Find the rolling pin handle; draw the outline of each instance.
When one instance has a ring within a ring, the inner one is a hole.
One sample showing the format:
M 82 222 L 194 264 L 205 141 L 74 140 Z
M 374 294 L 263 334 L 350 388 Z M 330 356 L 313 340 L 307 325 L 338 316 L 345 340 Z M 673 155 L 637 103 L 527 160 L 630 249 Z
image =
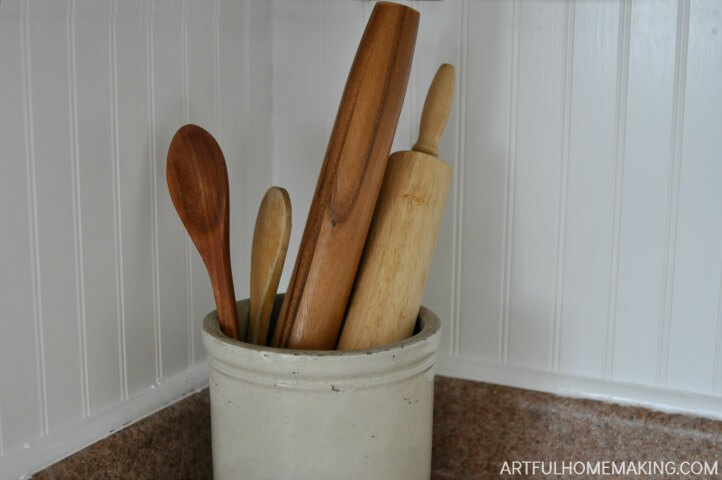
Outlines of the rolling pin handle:
M 455 76 L 454 67 L 449 64 L 441 64 L 432 82 L 424 104 L 420 124 L 419 138 L 411 150 L 424 153 L 434 156 L 438 156 L 438 144 L 447 122 L 451 108 L 454 94 Z

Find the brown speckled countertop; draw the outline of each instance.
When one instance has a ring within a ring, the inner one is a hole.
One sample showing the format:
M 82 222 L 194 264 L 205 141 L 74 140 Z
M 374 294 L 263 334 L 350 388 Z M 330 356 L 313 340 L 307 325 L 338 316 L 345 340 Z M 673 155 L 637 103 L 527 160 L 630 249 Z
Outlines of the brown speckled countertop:
M 625 407 L 588 400 L 573 399 L 519 389 L 437 376 L 435 394 L 432 478 L 442 480 L 498 478 L 504 462 L 529 460 L 550 461 L 673 461 L 679 463 L 686 461 L 722 462 L 722 422 L 681 415 L 666 414 L 633 407 Z M 207 388 L 107 438 L 36 474 L 33 479 L 212 479 L 209 397 Z

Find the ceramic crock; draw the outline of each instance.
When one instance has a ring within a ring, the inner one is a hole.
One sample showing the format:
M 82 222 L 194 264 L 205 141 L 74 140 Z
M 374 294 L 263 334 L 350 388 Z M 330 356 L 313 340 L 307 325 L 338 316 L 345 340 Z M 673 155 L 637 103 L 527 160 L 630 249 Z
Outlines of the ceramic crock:
M 228 338 L 220 331 L 215 310 L 207 315 L 203 323 L 203 341 L 210 366 L 210 390 L 214 479 L 230 479 L 277 480 L 281 479 L 336 480 L 428 479 L 430 475 L 434 382 L 433 368 L 439 340 L 440 322 L 436 315 L 422 306 L 415 334 L 406 340 L 385 347 L 355 351 L 307 351 L 260 347 Z M 239 318 L 248 318 L 248 299 L 238 302 Z

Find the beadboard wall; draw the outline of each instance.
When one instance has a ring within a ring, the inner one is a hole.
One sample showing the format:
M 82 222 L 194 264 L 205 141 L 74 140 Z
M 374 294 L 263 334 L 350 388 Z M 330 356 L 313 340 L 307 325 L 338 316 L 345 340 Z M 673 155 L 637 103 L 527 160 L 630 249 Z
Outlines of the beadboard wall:
M 592 397 L 722 418 L 722 33 L 722 1 L 528 1 L 461 0 L 404 2 L 422 12 L 411 78 L 393 149 L 408 149 L 416 140 L 417 124 L 428 85 L 441 62 L 453 63 L 457 69 L 456 102 L 439 152 L 456 173 L 423 302 L 441 316 L 445 330 L 437 373 L 579 396 Z M 295 228 L 289 249 L 289 266 L 297 247 L 340 96 L 356 45 L 374 3 L 358 1 L 275 1 L 273 16 L 273 180 L 289 189 L 294 204 Z
M 415 61 L 393 150 L 413 145 L 426 88 L 441 61 L 457 66 L 457 97 L 441 148 L 441 155 L 456 172 L 424 302 L 439 314 L 444 325 L 438 373 L 568 394 L 634 403 L 722 418 L 722 41 L 722 0 L 676 1 L 447 0 L 406 2 L 422 12 Z M 286 186 L 294 203 L 294 230 L 282 286 L 288 279 L 344 81 L 373 2 L 354 0 L 0 0 L 0 243 L 0 478 L 19 478 L 206 384 L 207 369 L 200 340 L 200 317 L 213 306 L 205 271 L 173 210 L 165 183 L 165 153 L 172 134 L 183 122 L 201 123 L 217 137 L 227 159 L 231 186 L 231 244 L 237 296 L 247 297 L 250 236 L 258 203 L 269 184 Z
M 1 0 L 0 5 L 0 217 L 2 224 L 0 263 L 0 478 L 18 478 L 46 465 L 185 394 L 207 384 L 207 367 L 201 342 L 201 317 L 214 306 L 207 275 L 170 202 L 165 179 L 165 158 L 170 139 L 177 128 L 187 122 L 202 124 L 216 136 L 226 155 L 231 189 L 231 234 L 236 286 L 239 296 L 247 296 L 250 236 L 258 203 L 271 181 L 270 48 L 270 4 L 258 1 L 214 0 Z

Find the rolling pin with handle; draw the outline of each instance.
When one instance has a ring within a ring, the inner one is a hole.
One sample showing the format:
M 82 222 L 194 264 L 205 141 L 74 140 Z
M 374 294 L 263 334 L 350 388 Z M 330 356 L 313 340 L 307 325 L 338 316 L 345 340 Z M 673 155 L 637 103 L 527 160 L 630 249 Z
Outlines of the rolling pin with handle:
M 418 26 L 419 12 L 399 4 L 380 2 L 375 5 L 361 40 L 348 77 L 315 191 L 293 271 L 279 316 L 272 346 L 305 349 L 333 349 L 336 344 L 384 175 L 409 76 Z
M 426 98 L 421 119 L 419 139 L 411 151 L 396 152 L 390 157 L 379 198 L 338 345 L 338 350 L 354 350 L 381 346 L 407 338 L 413 333 L 445 206 L 452 175 L 451 168 L 438 158 L 438 144 L 451 108 L 454 90 L 454 67 L 444 63 L 436 73 Z

